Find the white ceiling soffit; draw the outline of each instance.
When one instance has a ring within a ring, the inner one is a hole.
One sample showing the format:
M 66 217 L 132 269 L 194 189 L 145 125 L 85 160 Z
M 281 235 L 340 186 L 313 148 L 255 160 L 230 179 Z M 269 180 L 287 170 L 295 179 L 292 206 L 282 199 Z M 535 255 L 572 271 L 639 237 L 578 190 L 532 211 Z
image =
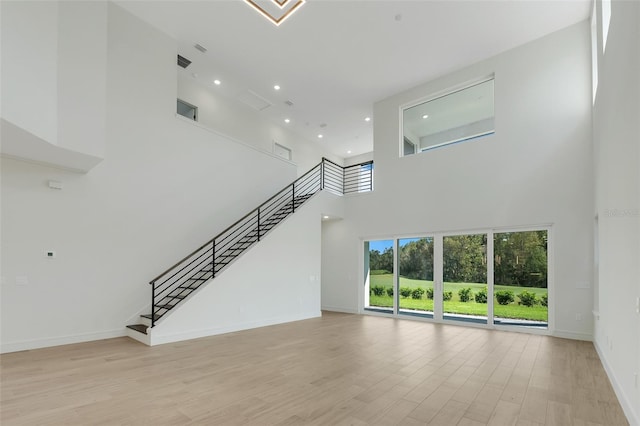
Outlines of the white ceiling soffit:
M 233 99 L 249 90 L 273 106 L 261 111 L 265 118 L 284 126 L 284 117 L 292 120 L 287 126 L 305 138 L 322 144 L 338 156 L 356 155 L 373 150 L 372 122 L 365 122 L 364 118 L 372 115 L 374 102 L 589 18 L 591 0 L 511 0 L 427 1 L 309 0 L 278 27 L 240 0 L 170 1 L 133 1 L 121 0 L 116 3 L 176 39 L 180 53 L 192 60 L 189 71 L 198 74 L 197 79 L 210 88 L 212 79 L 219 79 L 224 83 L 216 88 Z M 203 54 L 192 47 L 197 43 L 209 50 Z M 324 137 L 320 142 L 317 138 L 322 122 L 328 125 L 321 129 Z M 284 104 L 287 99 L 295 104 L 291 107 Z M 282 90 L 274 91 L 274 84 L 280 85 Z

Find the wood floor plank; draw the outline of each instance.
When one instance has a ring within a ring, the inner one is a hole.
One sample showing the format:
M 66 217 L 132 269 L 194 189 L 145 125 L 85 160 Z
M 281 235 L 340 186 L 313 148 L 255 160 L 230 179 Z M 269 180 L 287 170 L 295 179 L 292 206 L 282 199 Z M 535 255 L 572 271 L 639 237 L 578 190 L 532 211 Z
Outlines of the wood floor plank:
M 484 426 L 488 424 L 526 426 L 622 426 L 628 424 L 592 343 L 535 335 L 388 318 L 326 312 L 319 318 L 153 347 L 148 347 L 125 337 L 0 355 L 0 421 L 3 426 L 42 425 L 243 425 L 247 426 L 338 425 L 437 425 Z
M 490 419 L 487 424 L 489 426 L 511 426 L 515 425 L 518 420 L 518 416 L 520 409 L 520 404 L 518 404 L 502 400 L 499 400 Z

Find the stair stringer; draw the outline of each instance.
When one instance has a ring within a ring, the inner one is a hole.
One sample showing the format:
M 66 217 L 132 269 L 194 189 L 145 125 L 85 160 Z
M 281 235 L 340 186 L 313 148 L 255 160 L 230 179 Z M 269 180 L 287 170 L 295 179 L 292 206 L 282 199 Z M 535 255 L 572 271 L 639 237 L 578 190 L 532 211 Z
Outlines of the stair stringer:
M 336 196 L 323 191 L 312 198 L 270 232 L 259 242 L 228 266 L 223 273 L 203 285 L 149 330 L 150 345 L 162 344 L 311 318 L 320 316 L 321 226 L 321 216 L 327 203 L 335 203 Z

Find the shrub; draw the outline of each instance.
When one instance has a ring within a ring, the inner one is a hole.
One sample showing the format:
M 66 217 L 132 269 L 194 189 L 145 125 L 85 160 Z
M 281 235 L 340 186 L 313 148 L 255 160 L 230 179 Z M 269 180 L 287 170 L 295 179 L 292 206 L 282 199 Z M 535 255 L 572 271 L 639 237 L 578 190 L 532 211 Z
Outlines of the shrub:
M 487 303 L 487 287 L 484 287 L 484 288 L 476 293 L 474 297 L 476 302 L 479 303 Z
M 410 287 L 400 287 L 400 294 L 401 296 L 406 298 L 411 296 L 412 290 Z
M 412 299 L 421 299 L 425 292 L 426 291 L 422 288 L 419 287 L 412 290 L 411 295 Z
M 451 300 L 453 295 L 452 291 L 444 291 L 443 294 L 443 301 L 447 301 Z
M 427 288 L 426 291 L 427 298 L 432 300 L 434 297 L 434 292 L 433 288 Z
M 513 292 L 508 290 L 502 290 L 496 292 L 495 295 L 497 302 L 501 305 L 507 305 L 515 300 L 515 296 Z
M 526 306 L 530 307 L 536 305 L 538 301 L 535 293 L 525 290 L 518 294 L 518 298 L 520 299 L 520 304 Z
M 394 288 L 392 287 L 387 287 L 386 290 L 386 294 L 391 297 L 394 295 Z
M 469 302 L 473 296 L 473 291 L 472 293 L 471 288 L 467 287 L 468 288 L 463 288 L 458 291 L 459 298 L 461 302 Z
M 370 270 L 370 275 L 384 275 L 391 274 L 391 272 L 386 270 Z
M 371 293 L 376 296 L 383 296 L 385 292 L 385 286 L 375 285 L 371 287 Z
M 545 293 L 541 296 L 541 302 L 542 306 L 547 307 L 548 305 L 548 295 L 549 294 Z

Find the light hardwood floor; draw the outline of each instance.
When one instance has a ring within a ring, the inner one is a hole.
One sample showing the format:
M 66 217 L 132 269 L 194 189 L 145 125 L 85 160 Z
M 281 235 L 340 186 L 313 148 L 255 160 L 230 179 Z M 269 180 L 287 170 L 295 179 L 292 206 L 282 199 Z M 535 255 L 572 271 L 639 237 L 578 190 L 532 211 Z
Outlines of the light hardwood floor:
M 460 426 L 511 425 L 611 426 L 628 424 L 591 343 L 541 336 L 368 316 L 326 313 L 321 318 L 149 348 L 128 338 L 121 338 L 1 355 L 1 425 L 162 425 L 166 424 L 241 425 L 456 425 Z

